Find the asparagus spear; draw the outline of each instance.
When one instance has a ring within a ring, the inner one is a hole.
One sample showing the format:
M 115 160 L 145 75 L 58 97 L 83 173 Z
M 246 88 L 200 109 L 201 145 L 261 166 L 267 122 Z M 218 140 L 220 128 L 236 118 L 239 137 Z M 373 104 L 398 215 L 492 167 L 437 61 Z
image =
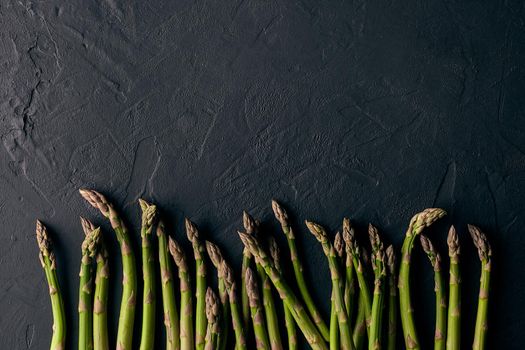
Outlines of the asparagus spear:
M 93 313 L 93 328 L 94 350 L 109 350 L 108 330 L 107 321 L 107 309 L 108 299 L 109 277 L 108 254 L 102 235 L 101 236 L 99 242 L 99 246 L 96 257 L 96 268 L 95 287 Z
M 269 350 L 270 346 L 266 326 L 264 320 L 262 316 L 263 310 L 261 303 L 257 281 L 251 268 L 246 269 L 246 276 L 245 276 L 247 292 L 249 300 L 252 321 L 253 323 L 253 328 L 255 336 L 256 346 L 257 350 Z
M 322 318 L 309 291 L 303 272 L 303 266 L 298 254 L 297 247 L 295 241 L 295 235 L 289 221 L 288 215 L 284 208 L 276 201 L 272 199 L 272 207 L 275 217 L 280 223 L 283 232 L 286 237 L 289 249 L 296 282 L 301 296 L 311 317 L 322 336 L 325 341 L 329 341 L 329 331 L 328 327 Z
M 191 284 L 191 279 L 187 259 L 181 246 L 169 236 L 169 250 L 178 269 L 178 273 L 180 284 L 180 350 L 193 350 L 194 348 L 193 300 Z
M 285 320 L 285 326 L 287 331 L 288 347 L 289 350 L 293 350 L 297 349 L 297 331 L 295 322 L 291 313 L 289 309 L 283 304 L 283 308 Z M 276 269 L 281 272 L 283 279 L 284 277 L 284 273 L 281 267 L 280 256 L 280 251 L 277 242 L 273 236 L 270 236 L 269 240 L 270 254 L 272 258 L 273 263 Z M 271 335 L 270 340 L 271 342 Z
M 344 349 L 354 349 L 353 341 L 348 320 L 348 315 L 345 307 L 341 281 L 341 275 L 335 250 L 332 244 L 329 240 L 326 232 L 323 227 L 315 223 L 306 220 L 306 225 L 310 231 L 321 244 L 324 252 L 328 259 L 329 267 L 332 280 L 332 288 L 334 300 L 334 304 L 337 314 L 341 348 Z
M 251 264 L 253 259 L 249 251 L 245 247 L 243 250 L 243 255 L 241 277 L 241 291 L 242 311 L 244 323 L 247 332 L 251 331 L 250 330 L 251 322 L 250 309 L 248 297 L 246 289 L 246 285 L 245 276 L 246 270 Z M 243 225 L 246 233 L 251 235 L 255 234 L 256 229 L 255 220 L 245 211 L 243 211 Z
M 486 348 L 487 320 L 488 304 L 490 280 L 491 262 L 491 248 L 485 234 L 477 227 L 473 225 L 468 225 L 468 228 L 474 243 L 478 251 L 479 258 L 481 262 L 481 274 L 477 313 L 475 330 L 473 346 L 473 350 L 482 350 Z
M 81 247 L 82 251 L 82 255 L 80 272 L 79 301 L 78 305 L 79 319 L 79 335 L 78 346 L 79 350 L 93 349 L 93 320 L 92 277 L 92 263 L 96 253 L 100 236 L 100 228 L 96 228 L 88 221 L 81 217 L 81 221 L 85 237 Z
M 410 287 L 410 264 L 411 254 L 416 237 L 422 232 L 424 228 L 429 226 L 434 222 L 446 214 L 444 210 L 437 208 L 429 208 L 413 216 L 408 227 L 402 248 L 402 258 L 399 276 L 399 292 L 401 320 L 405 342 L 407 349 L 420 349 L 419 341 L 416 332 L 415 322 L 413 318 L 413 309 L 411 304 Z
M 302 304 L 290 287 L 282 277 L 280 272 L 275 267 L 271 260 L 260 246 L 255 237 L 239 232 L 240 237 L 244 244 L 255 258 L 264 268 L 283 301 L 292 314 L 293 317 L 305 337 L 307 341 L 314 350 L 328 350 L 323 337 L 317 328 Z
M 331 298 L 331 304 L 330 327 L 330 347 L 332 350 L 336 350 L 340 349 L 340 343 L 338 322 L 337 309 L 335 304 L 335 300 L 334 291 L 332 291 Z M 340 233 L 341 232 L 337 232 L 334 238 L 334 248 L 339 259 L 343 259 L 344 251 L 344 242 Z M 346 299 L 345 301 L 345 309 L 346 307 Z M 342 283 L 340 283 L 342 289 Z M 344 298 L 346 297 L 344 294 Z
M 205 248 L 204 245 L 200 239 L 198 230 L 195 224 L 188 219 L 185 219 L 186 232 L 188 238 L 192 244 L 195 259 L 196 277 L 196 309 L 195 318 L 196 322 L 195 329 L 195 344 L 197 350 L 202 350 L 204 349 L 207 326 L 206 312 L 205 307 L 205 295 L 207 287 L 206 276 L 206 268 L 203 257 Z
M 143 303 L 142 326 L 140 350 L 144 350 L 153 349 L 154 344 L 155 326 L 156 291 L 154 250 L 152 246 L 152 235 L 153 225 L 156 218 L 156 206 L 149 203 L 139 198 L 139 204 L 142 211 L 141 244 L 142 248 L 143 290 Z
M 217 297 L 209 286 L 206 293 L 206 307 L 207 329 L 205 340 L 205 350 L 215 350 L 219 348 L 219 336 L 221 329 L 220 327 L 221 323 L 220 321 L 221 317 L 219 302 Z
M 168 247 L 168 240 L 166 235 L 164 222 L 160 220 L 157 226 L 157 235 L 159 255 L 159 264 L 161 280 L 161 289 L 163 305 L 164 321 L 166 332 L 166 350 L 175 350 L 180 349 L 180 341 L 181 339 L 179 315 L 174 293 L 174 285 L 172 267 L 169 256 Z
M 338 253 L 345 266 L 345 273 L 344 296 L 345 306 L 347 310 L 350 325 L 352 325 L 352 318 L 354 314 L 355 302 L 355 278 L 352 257 L 352 255 L 346 252 L 346 245 L 342 234 L 339 231 L 334 238 L 334 247 Z
M 393 246 L 391 244 L 386 251 L 387 258 L 388 276 L 389 289 L 388 312 L 388 326 L 387 349 L 390 350 L 396 350 L 397 321 L 398 317 L 397 285 L 396 259 Z
M 434 270 L 435 290 L 435 295 L 436 299 L 435 303 L 436 309 L 435 335 L 434 340 L 434 350 L 445 350 L 446 342 L 446 337 L 447 305 L 445 293 L 443 277 L 441 271 L 441 257 L 434 247 L 430 240 L 426 236 L 421 234 L 420 238 L 422 247 L 429 259 Z
M 461 311 L 461 301 L 460 290 L 461 278 L 459 266 L 460 247 L 459 242 L 459 238 L 455 229 L 452 225 L 447 238 L 450 261 L 449 282 L 449 304 L 447 324 L 447 333 L 446 350 L 456 350 L 460 349 L 460 333 Z
M 221 264 L 219 269 L 220 273 L 224 278 L 225 287 L 228 293 L 232 319 L 232 325 L 234 330 L 236 341 L 235 350 L 247 350 L 244 328 L 243 327 L 242 310 L 240 310 L 238 305 L 236 287 L 236 283 L 233 276 L 233 272 L 230 266 L 229 266 L 224 259 Z
M 366 339 L 366 310 L 364 293 L 360 289 L 359 296 L 357 314 L 353 331 L 353 339 L 356 350 L 360 350 L 364 348 Z
M 66 329 L 64 304 L 58 281 L 58 277 L 56 271 L 56 259 L 52 249 L 52 244 L 45 226 L 37 219 L 36 226 L 36 236 L 40 252 L 39 255 L 40 261 L 45 273 L 48 284 L 50 297 L 52 306 L 53 320 L 53 333 L 51 341 L 50 350 L 64 350 L 65 348 Z
M 384 302 L 386 270 L 386 264 L 383 244 L 380 239 L 378 231 L 371 223 L 369 226 L 369 236 L 372 248 L 372 263 L 375 277 L 374 282 L 374 291 L 371 314 L 371 320 L 368 350 L 378 350 L 382 348 L 381 336 L 382 334 L 382 322 Z
M 133 329 L 134 322 L 137 290 L 137 277 L 135 261 L 135 255 L 133 251 L 128 231 L 112 204 L 101 194 L 92 190 L 81 189 L 80 194 L 88 203 L 99 210 L 110 222 L 120 246 L 123 268 L 123 287 L 117 337 L 117 347 L 120 350 L 130 350 L 132 345 Z

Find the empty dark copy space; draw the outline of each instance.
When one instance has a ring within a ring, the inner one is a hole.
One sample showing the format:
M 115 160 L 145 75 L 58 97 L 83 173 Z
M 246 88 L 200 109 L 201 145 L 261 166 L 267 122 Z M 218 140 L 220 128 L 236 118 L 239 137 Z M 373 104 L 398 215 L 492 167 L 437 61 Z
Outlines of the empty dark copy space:
M 169 231 L 190 251 L 182 226 L 185 215 L 200 225 L 203 235 L 221 245 L 239 275 L 242 245 L 235 231 L 242 228 L 242 209 L 261 219 L 265 229 L 286 244 L 271 211 L 270 199 L 278 198 L 293 216 L 300 252 L 307 264 L 307 278 L 328 320 L 330 291 L 327 264 L 320 245 L 304 226 L 304 218 L 319 221 L 335 233 L 345 215 L 354 220 L 364 240 L 368 221 L 375 224 L 388 242 L 400 247 L 410 216 L 426 207 L 440 206 L 449 214 L 427 233 L 446 257 L 446 233 L 450 224 L 456 225 L 462 242 L 463 298 L 463 347 L 471 347 L 479 281 L 479 262 L 465 224 L 476 223 L 489 235 L 494 255 L 490 316 L 489 349 L 515 349 L 523 347 L 524 276 L 525 174 L 525 48 L 524 7 L 522 1 L 379 1 L 259 0 L 53 1 L 3 0 L 0 5 L 0 301 L 0 347 L 4 349 L 47 349 L 51 336 L 51 305 L 34 235 L 36 218 L 43 220 L 54 238 L 61 284 L 66 300 L 69 348 L 76 347 L 78 273 L 83 235 L 78 216 L 83 215 L 100 225 L 108 237 L 114 237 L 108 223 L 79 196 L 78 188 L 95 188 L 108 196 L 122 213 L 133 234 L 135 249 L 139 247 L 140 210 L 136 199 L 143 197 L 158 204 L 167 220 Z M 432 348 L 434 320 L 433 274 L 418 243 L 414 255 L 413 284 L 418 331 L 424 348 Z M 115 239 L 110 243 L 112 283 L 110 315 L 111 341 L 115 339 L 121 288 L 121 266 Z M 159 316 L 157 344 L 162 344 L 163 330 Z M 136 321 L 136 345 L 141 322 Z

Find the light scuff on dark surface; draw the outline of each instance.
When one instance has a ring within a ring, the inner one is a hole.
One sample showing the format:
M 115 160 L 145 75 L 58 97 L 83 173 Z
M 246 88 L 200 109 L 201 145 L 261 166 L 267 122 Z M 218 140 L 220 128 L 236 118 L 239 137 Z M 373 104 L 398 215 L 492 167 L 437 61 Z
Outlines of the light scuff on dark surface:
M 323 252 L 301 222 L 306 218 L 319 221 L 334 230 L 340 227 L 343 214 L 355 220 L 364 238 L 366 224 L 371 220 L 391 242 L 399 246 L 410 217 L 424 207 L 439 206 L 449 211 L 446 219 L 427 234 L 444 254 L 448 224 L 456 224 L 463 244 L 463 346 L 470 347 L 473 334 L 480 266 L 465 224 L 474 222 L 486 231 L 493 246 L 494 263 L 488 348 L 518 348 L 522 346 L 524 273 L 525 149 L 524 9 L 522 1 L 325 1 L 215 0 L 145 1 L 101 0 L 46 1 L 5 0 L 0 4 L 0 180 L 0 311 L 0 343 L 4 349 L 45 349 L 51 336 L 51 308 L 34 236 L 36 217 L 48 225 L 56 243 L 57 260 L 68 313 L 68 348 L 76 345 L 76 311 L 80 245 L 83 239 L 79 214 L 94 220 L 111 237 L 109 226 L 78 194 L 79 187 L 95 188 L 108 195 L 122 212 L 139 244 L 139 196 L 155 202 L 163 209 L 171 231 L 187 249 L 182 220 L 186 215 L 201 226 L 205 235 L 227 250 L 228 257 L 239 268 L 242 246 L 235 232 L 241 225 L 241 212 L 245 208 L 282 239 L 270 208 L 270 198 L 278 198 L 294 216 L 302 255 L 308 263 L 307 275 L 313 286 L 327 286 L 330 280 Z M 433 334 L 433 275 L 420 248 L 415 251 L 414 285 L 426 296 L 416 300 L 416 316 L 424 349 L 431 347 Z M 110 337 L 114 341 L 120 292 L 120 261 L 116 256 L 110 263 L 114 286 Z M 329 289 L 320 288 L 314 292 L 328 319 Z M 118 248 L 114 239 L 109 247 L 114 256 Z

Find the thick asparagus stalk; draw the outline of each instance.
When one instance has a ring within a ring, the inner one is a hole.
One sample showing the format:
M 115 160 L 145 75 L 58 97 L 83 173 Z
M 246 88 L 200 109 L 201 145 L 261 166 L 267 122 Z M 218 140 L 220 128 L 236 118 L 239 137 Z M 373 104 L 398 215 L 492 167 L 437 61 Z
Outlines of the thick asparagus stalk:
M 109 275 L 108 254 L 102 235 L 101 236 L 99 242 L 99 246 L 96 257 L 96 268 L 95 287 L 93 313 L 93 328 L 94 350 L 109 350 L 108 330 L 107 319 L 108 318 L 107 311 L 108 298 L 109 280 Z
M 220 274 L 224 277 L 225 287 L 228 293 L 229 300 L 232 319 L 232 324 L 235 335 L 236 341 L 235 350 L 246 350 L 247 348 L 246 344 L 245 331 L 243 326 L 242 311 L 238 303 L 236 287 L 236 283 L 233 276 L 233 272 L 230 266 L 229 266 L 224 259 L 219 268 Z
M 243 255 L 241 277 L 241 292 L 242 310 L 244 325 L 246 332 L 250 333 L 251 320 L 250 309 L 248 297 L 246 289 L 246 283 L 245 279 L 246 269 L 250 267 L 253 259 L 248 249 L 244 248 L 243 251 Z M 255 221 L 246 211 L 243 211 L 243 225 L 245 230 L 247 234 L 254 235 L 256 230 L 256 226 Z
M 491 263 L 491 248 L 485 234 L 477 227 L 473 225 L 468 225 L 469 231 L 473 240 L 474 244 L 478 250 L 478 254 L 481 262 L 481 274 L 479 295 L 476 322 L 473 346 L 473 350 L 483 350 L 486 348 L 487 320 L 489 294 Z
M 92 263 L 96 253 L 100 236 L 100 228 L 96 228 L 88 221 L 81 217 L 81 221 L 85 237 L 81 247 L 82 253 L 80 273 L 79 298 L 78 308 L 79 318 L 79 331 L 78 346 L 79 350 L 93 349 L 93 299 L 92 294 L 93 290 L 92 285 Z
M 135 261 L 135 257 L 128 231 L 119 215 L 111 203 L 101 194 L 92 190 L 81 189 L 80 193 L 85 200 L 91 205 L 99 210 L 110 222 L 119 243 L 122 257 L 123 273 L 123 287 L 117 337 L 117 347 L 120 350 L 130 350 L 132 346 L 133 330 L 137 291 L 137 277 Z
M 193 307 L 193 298 L 191 284 L 191 279 L 187 259 L 182 247 L 173 239 L 169 236 L 169 250 L 178 269 L 178 273 L 180 286 L 180 350 L 194 350 L 194 338 Z
M 207 329 L 205 340 L 205 350 L 215 350 L 219 348 L 219 336 L 221 329 L 221 324 L 220 320 L 221 316 L 220 307 L 220 303 L 217 297 L 209 286 L 206 293 L 206 307 Z
M 408 227 L 402 248 L 402 258 L 399 276 L 399 292 L 401 320 L 404 336 L 405 344 L 408 349 L 420 349 L 419 341 L 417 336 L 410 293 L 410 264 L 411 254 L 416 237 L 422 232 L 424 228 L 429 226 L 434 222 L 446 214 L 444 210 L 437 208 L 429 208 L 413 216 Z
M 381 242 L 378 231 L 371 223 L 369 226 L 369 234 L 372 250 L 372 262 L 374 273 L 374 289 L 371 316 L 371 322 L 368 346 L 369 350 L 378 350 L 382 348 L 382 343 L 381 339 L 382 331 L 382 324 L 385 290 L 386 266 L 385 256 L 382 242 Z
M 180 327 L 179 314 L 174 292 L 175 288 L 174 285 L 172 267 L 169 256 L 167 235 L 165 231 L 164 221 L 160 220 L 157 226 L 157 235 L 159 255 L 159 264 L 161 280 L 161 289 L 163 305 L 164 321 L 166 332 L 166 350 L 176 350 L 180 349 Z
M 40 252 L 39 255 L 40 261 L 46 275 L 52 307 L 53 321 L 53 333 L 51 341 L 50 350 L 65 350 L 66 329 L 64 304 L 59 285 L 58 277 L 56 271 L 56 259 L 52 249 L 52 244 L 45 226 L 37 219 L 36 228 L 36 237 Z
M 153 227 L 156 217 L 156 206 L 149 203 L 139 198 L 139 202 L 142 212 L 141 240 L 142 252 L 143 289 L 143 304 L 142 325 L 140 350 L 144 350 L 153 349 L 154 344 L 155 326 L 156 290 L 154 250 L 152 246 L 152 233 Z
M 255 337 L 256 347 L 259 350 L 269 350 L 270 346 L 265 322 L 263 316 L 262 318 L 263 309 L 259 294 L 259 287 L 255 276 L 250 267 L 246 271 L 246 277 L 245 275 L 247 292 L 249 300 L 251 315 Z
M 341 348 L 344 349 L 353 350 L 354 346 L 346 309 L 344 303 L 341 274 L 337 256 L 334 248 L 332 244 L 329 240 L 326 232 L 323 227 L 315 223 L 306 220 L 306 224 L 309 230 L 321 244 L 324 252 L 328 259 L 329 267 L 332 280 L 332 288 L 335 308 L 337 313 L 339 333 Z
M 434 350 L 445 350 L 446 344 L 446 333 L 447 311 L 447 305 L 445 293 L 443 276 L 441 272 L 441 257 L 434 247 L 430 240 L 426 236 L 421 234 L 420 238 L 422 247 L 429 259 L 434 270 L 435 292 L 436 302 L 435 300 L 436 314 L 434 346 Z
M 308 311 L 324 340 L 329 341 L 329 329 L 316 306 L 307 286 L 303 271 L 303 266 L 298 254 L 297 247 L 295 241 L 295 235 L 291 226 L 287 213 L 278 202 L 272 199 L 272 207 L 275 217 L 280 223 L 283 232 L 286 237 L 290 252 L 290 256 L 298 289 Z
M 255 237 L 239 232 L 240 237 L 244 245 L 248 248 L 250 252 L 260 263 L 264 268 L 278 292 L 281 298 L 292 314 L 293 317 L 305 337 L 307 341 L 314 350 L 328 350 L 323 337 L 317 328 L 302 304 L 290 287 L 282 277 L 280 272 L 276 270 L 274 264 L 259 245 Z
M 204 349 L 207 327 L 205 295 L 207 290 L 206 273 L 206 268 L 204 258 L 205 247 L 203 243 L 200 239 L 198 230 L 195 224 L 188 219 L 185 219 L 185 223 L 187 236 L 192 244 L 195 259 L 196 277 L 196 308 L 195 319 L 196 323 L 195 328 L 195 344 L 197 350 L 202 350 Z
M 391 245 L 386 249 L 388 272 L 389 297 L 388 304 L 388 319 L 387 342 L 387 350 L 395 350 L 396 348 L 397 325 L 398 313 L 397 288 L 397 276 L 396 259 L 394 249 L 392 245 Z
M 451 226 L 447 239 L 450 260 L 449 281 L 449 304 L 447 324 L 447 333 L 446 350 L 456 350 L 460 349 L 460 341 L 461 305 L 461 295 L 460 293 L 461 277 L 459 266 L 460 247 L 458 234 L 453 226 Z

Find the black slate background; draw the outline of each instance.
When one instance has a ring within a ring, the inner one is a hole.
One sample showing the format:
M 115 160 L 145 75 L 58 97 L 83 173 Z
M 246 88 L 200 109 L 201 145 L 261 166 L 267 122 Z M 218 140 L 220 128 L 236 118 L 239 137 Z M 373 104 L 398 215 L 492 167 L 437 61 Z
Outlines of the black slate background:
M 0 215 L 0 343 L 3 349 L 46 349 L 51 335 L 51 310 L 34 236 L 35 218 L 41 218 L 53 233 L 69 318 L 70 348 L 76 345 L 76 306 L 81 234 L 78 215 L 87 216 L 110 232 L 107 223 L 77 195 L 80 187 L 98 188 L 116 202 L 137 237 L 139 221 L 137 198 L 143 197 L 160 204 L 176 237 L 183 241 L 182 218 L 187 215 L 202 227 L 205 236 L 221 244 L 238 267 L 242 247 L 234 231 L 241 227 L 242 208 L 263 219 L 269 231 L 277 228 L 271 214 L 270 198 L 278 198 L 293 212 L 300 232 L 301 253 L 308 263 L 308 276 L 327 313 L 329 290 L 327 267 L 320 247 L 300 223 L 306 218 L 317 220 L 334 230 L 339 228 L 343 214 L 353 218 L 361 229 L 373 221 L 389 241 L 399 246 L 410 216 L 427 206 L 442 206 L 450 215 L 429 233 L 443 252 L 448 224 L 457 224 L 464 246 L 464 347 L 471 346 L 479 270 L 477 258 L 466 231 L 466 223 L 477 223 L 488 233 L 494 249 L 494 271 L 489 348 L 522 348 L 524 265 L 523 243 L 525 170 L 524 71 L 525 53 L 524 6 L 522 1 L 356 1 L 212 0 L 144 1 L 98 0 L 51 1 L 3 0 L 0 4 Z M 415 254 L 414 286 L 425 295 L 415 301 L 423 348 L 431 347 L 433 319 L 432 273 L 419 248 Z M 112 323 L 116 324 L 120 285 L 118 255 L 111 266 L 116 275 Z

